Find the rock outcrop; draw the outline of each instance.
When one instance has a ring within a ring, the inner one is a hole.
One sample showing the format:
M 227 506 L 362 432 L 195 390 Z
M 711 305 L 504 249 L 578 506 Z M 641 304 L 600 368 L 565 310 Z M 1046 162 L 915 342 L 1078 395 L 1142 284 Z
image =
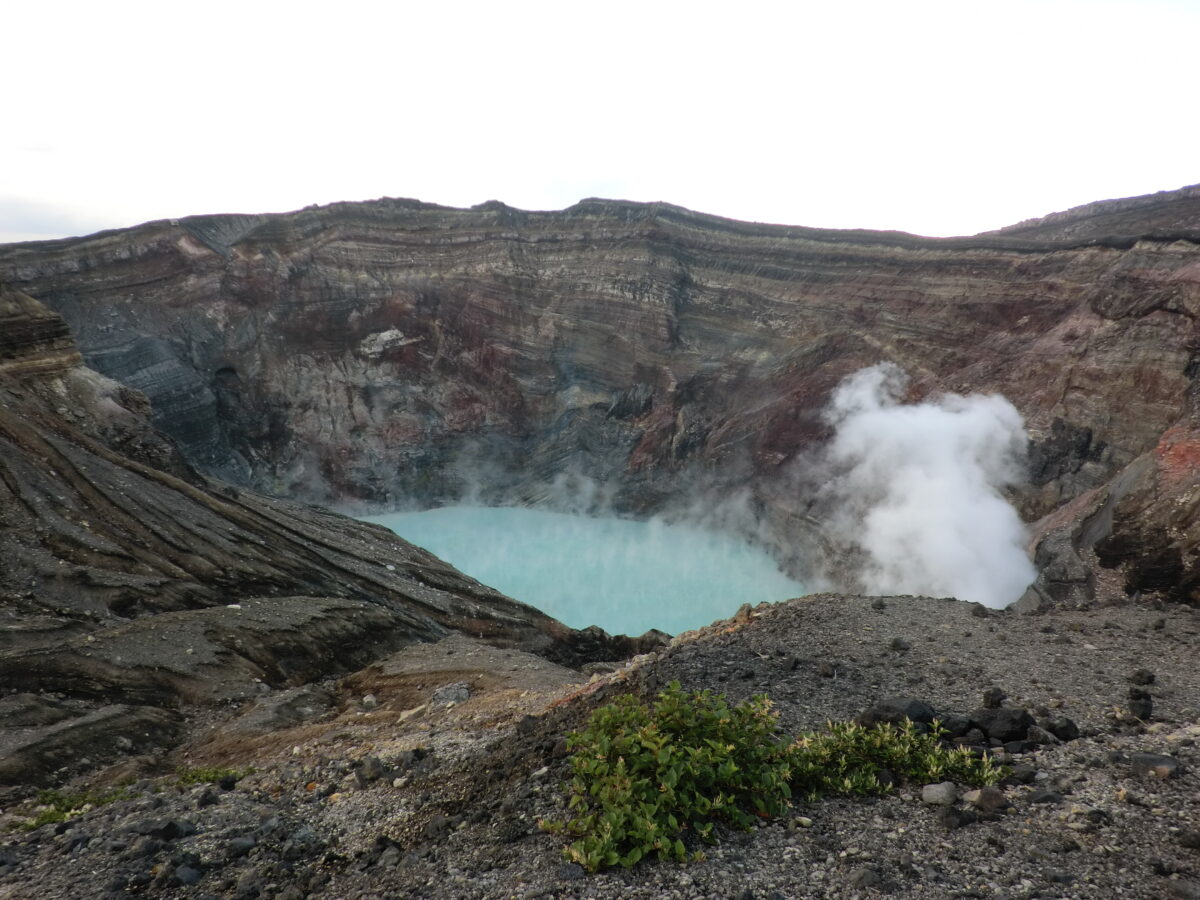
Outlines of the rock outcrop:
M 1200 184 L 1177 190 L 1115 200 L 1100 201 L 1008 226 L 990 234 L 1037 239 L 1068 240 L 1073 242 L 1094 241 L 1105 243 L 1151 238 L 1158 241 L 1181 240 L 1194 242 L 1200 239 Z
M 316 508 L 270 499 L 206 480 L 148 423 L 145 396 L 82 366 L 64 320 L 29 296 L 8 288 L 0 292 L 0 637 L 0 685 L 33 698 L 0 712 L 0 782 L 16 776 L 35 781 L 84 756 L 98 763 L 123 735 L 149 734 L 145 743 L 170 742 L 179 730 L 179 707 L 214 706 L 361 667 L 397 647 L 462 631 L 504 647 L 518 647 L 569 663 L 626 655 L 642 646 L 635 641 L 570 628 L 473 580 L 386 530 Z
M 1071 883 L 1084 896 L 1194 894 L 1197 717 L 1195 608 L 1082 610 L 1115 579 L 1128 595 L 1196 601 L 1200 527 L 1200 268 L 1194 192 L 1089 207 L 998 234 L 958 240 L 742 225 L 667 207 L 590 201 L 563 213 L 525 214 L 494 204 L 463 212 L 398 201 L 320 208 L 280 217 L 206 217 L 65 241 L 0 247 L 0 296 L 0 799 L 11 835 L 0 848 L 0 896 L 74 897 L 98 889 L 165 897 L 199 889 L 231 896 L 407 893 L 483 897 L 579 891 L 606 897 L 788 892 L 800 896 L 857 896 L 869 885 L 913 896 L 974 890 L 982 881 L 1018 894 Z M 1001 390 L 1032 423 L 1031 484 L 1016 498 L 1035 527 L 1040 578 L 1021 605 L 1048 615 L 1026 620 L 947 600 L 826 595 L 751 609 L 585 683 L 579 663 L 624 658 L 660 642 L 572 630 L 472 580 L 384 530 L 294 501 L 431 502 L 483 489 L 491 498 L 534 502 L 593 478 L 619 509 L 645 511 L 740 491 L 785 547 L 817 530 L 801 476 L 806 454 L 826 436 L 818 411 L 843 374 L 886 358 L 912 372 L 914 398 L 940 390 Z M 954 789 L 936 816 L 902 793 L 874 804 L 814 804 L 790 825 L 717 846 L 703 867 L 583 877 L 536 822 L 564 814 L 565 733 L 614 694 L 676 682 L 741 698 L 769 690 L 789 732 L 852 716 L 883 697 L 918 697 L 943 710 L 985 708 L 958 721 L 962 742 L 1017 764 L 991 799 Z M 990 719 L 1021 719 L 1012 735 Z
M 780 549 L 813 542 L 810 500 L 794 483 L 805 457 L 826 435 L 819 413 L 836 382 L 858 367 L 890 359 L 913 375 L 912 398 L 943 390 L 1001 392 L 1021 410 L 1031 430 L 1032 483 L 1015 499 L 1039 535 L 1064 527 L 1054 555 L 1067 581 L 1044 580 L 1036 602 L 1090 602 L 1098 564 L 1118 568 L 1128 589 L 1195 601 L 1197 532 L 1186 515 L 1195 503 L 1195 384 L 1200 365 L 1200 193 L 1195 189 L 1099 204 L 974 238 L 926 239 L 900 233 L 831 231 L 738 223 L 666 205 L 589 200 L 561 212 L 528 214 L 494 202 L 461 211 L 401 199 L 317 207 L 286 215 L 193 217 L 75 239 L 0 247 L 0 277 L 57 310 L 74 328 L 89 366 L 149 396 L 157 422 L 201 471 L 280 496 L 381 507 L 475 496 L 498 503 L 546 500 L 568 473 L 599 481 L 618 510 L 639 513 L 690 502 L 700 486 L 716 495 L 746 490 Z

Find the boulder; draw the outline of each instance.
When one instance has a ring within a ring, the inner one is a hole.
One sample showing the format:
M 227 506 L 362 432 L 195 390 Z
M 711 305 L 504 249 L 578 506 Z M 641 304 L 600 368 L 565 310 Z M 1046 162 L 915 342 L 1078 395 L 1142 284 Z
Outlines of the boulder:
M 1000 707 L 998 708 L 982 708 L 973 712 L 970 717 L 988 738 L 1003 743 L 1026 739 L 1028 728 L 1036 722 L 1027 710 L 1015 707 Z
M 1178 759 L 1167 755 L 1152 753 L 1137 753 L 1130 756 L 1130 763 L 1133 773 L 1138 776 L 1165 780 L 1176 777 L 1181 772 L 1181 765 Z
M 935 784 L 926 785 L 922 788 L 921 795 L 922 802 L 932 805 L 945 806 L 953 805 L 959 798 L 960 794 L 957 785 L 948 781 Z
M 927 726 L 937 716 L 933 708 L 923 701 L 913 698 L 899 697 L 881 700 L 874 703 L 860 714 L 855 721 L 864 726 L 886 724 L 901 725 L 906 719 Z

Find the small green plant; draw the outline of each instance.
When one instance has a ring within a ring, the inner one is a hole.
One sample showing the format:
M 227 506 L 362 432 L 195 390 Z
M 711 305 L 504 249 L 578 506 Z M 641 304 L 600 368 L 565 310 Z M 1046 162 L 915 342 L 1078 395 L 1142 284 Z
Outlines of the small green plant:
M 810 799 L 839 794 L 864 795 L 883 793 L 891 788 L 877 777 L 885 769 L 898 780 L 919 783 L 948 780 L 977 785 L 995 783 L 1004 772 L 988 758 L 942 744 L 944 733 L 936 723 L 927 732 L 908 720 L 901 726 L 866 727 L 851 723 L 828 723 L 825 732 L 804 734 L 789 744 L 776 740 L 777 715 L 764 695 L 733 707 L 709 691 L 687 694 L 674 681 L 651 707 L 629 694 L 593 712 L 584 731 L 568 734 L 572 773 L 568 805 L 575 817 L 567 821 L 542 821 L 543 829 L 575 838 L 563 854 L 592 872 L 614 865 L 631 866 L 648 856 L 683 861 L 689 858 L 688 843 L 713 842 L 716 822 L 748 830 L 756 818 L 776 818 L 788 809 L 793 791 Z
M 37 800 L 42 808 L 19 826 L 27 830 L 32 830 L 47 824 L 63 822 L 75 817 L 90 809 L 120 800 L 128 799 L 133 795 L 125 786 L 107 791 L 66 792 L 55 790 L 44 790 L 39 792 Z
M 177 783 L 178 787 L 187 787 L 196 785 L 217 783 L 226 778 L 232 778 L 237 781 L 255 771 L 250 768 L 239 769 L 233 768 L 209 767 L 180 767 L 176 772 Z
M 1005 773 L 990 758 L 977 756 L 965 748 L 951 748 L 940 742 L 945 734 L 936 721 L 927 732 L 909 720 L 900 725 L 863 726 L 853 723 L 827 723 L 825 732 L 800 735 L 788 750 L 793 790 L 811 800 L 833 794 L 863 795 L 885 793 L 892 785 L 879 782 L 878 774 L 885 769 L 901 781 L 922 784 L 948 780 L 975 785 L 994 784 Z
M 577 837 L 564 854 L 590 871 L 614 865 L 632 866 L 646 856 L 683 861 L 689 857 L 685 836 L 712 843 L 714 823 L 720 820 L 746 830 L 756 815 L 770 818 L 784 812 L 790 793 L 786 756 L 774 738 L 775 716 L 765 695 L 730 708 L 724 698 L 707 691 L 687 695 L 675 681 L 650 708 L 629 694 L 594 712 L 584 730 L 568 736 L 568 748 L 573 750 L 569 806 L 577 816 L 566 822 L 543 822 L 544 829 Z

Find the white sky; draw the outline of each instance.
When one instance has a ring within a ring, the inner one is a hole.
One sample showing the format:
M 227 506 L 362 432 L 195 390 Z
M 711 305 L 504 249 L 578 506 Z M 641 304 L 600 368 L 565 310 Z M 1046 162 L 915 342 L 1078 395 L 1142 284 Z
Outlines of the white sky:
M 589 196 L 665 201 L 734 218 L 816 226 L 897 229 L 932 235 L 969 234 L 1098 199 L 1139 194 L 1200 182 L 1200 119 L 1193 99 L 1200 21 L 1199 0 L 1065 0 L 822 2 L 569 2 L 322 2 L 59 2 L 6 2 L 0 16 L 4 133 L 0 140 L 0 241 L 52 237 L 199 213 L 284 211 L 315 203 L 397 196 L 463 207 L 494 198 L 525 209 L 558 209 Z

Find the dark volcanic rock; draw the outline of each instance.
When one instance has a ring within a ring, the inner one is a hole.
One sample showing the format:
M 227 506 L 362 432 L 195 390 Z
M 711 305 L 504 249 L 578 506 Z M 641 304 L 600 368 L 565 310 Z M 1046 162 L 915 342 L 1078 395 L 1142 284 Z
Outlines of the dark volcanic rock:
M 69 705 L 42 695 L 30 693 L 16 693 L 0 699 L 0 726 L 9 728 L 46 726 L 71 718 L 75 713 Z
M 149 424 L 144 397 L 80 365 L 62 319 L 31 298 L 5 287 L 0 294 L 0 547 L 0 686 L 28 693 L 4 699 L 0 714 L 0 784 L 30 786 L 85 757 L 92 766 L 121 752 L 139 752 L 177 739 L 179 721 L 172 709 L 188 704 L 218 704 L 352 670 L 410 642 L 436 640 L 459 628 L 497 644 L 540 652 L 570 664 L 623 657 L 638 641 L 597 632 L 582 634 L 477 582 L 384 529 L 311 507 L 277 501 L 212 483 L 197 474 Z M 60 691 L 66 700 L 29 699 L 31 691 Z
M 955 807 L 944 807 L 938 815 L 938 820 L 941 825 L 948 830 L 956 830 L 965 826 L 973 824 L 979 820 L 977 814 L 972 810 Z
M 1029 712 L 1023 709 L 1012 707 L 1001 707 L 997 708 L 982 708 L 971 713 L 970 718 L 980 727 L 987 737 L 1003 742 L 1023 740 L 1026 736 L 1029 727 L 1036 724 Z
M 1134 774 L 1139 776 L 1166 779 L 1176 777 L 1179 773 L 1181 768 L 1178 759 L 1167 755 L 1151 753 L 1139 753 L 1134 755 L 1129 759 Z
M 1087 606 L 1095 597 L 1095 574 L 1092 568 L 1083 558 L 1076 525 L 1054 527 L 1038 541 L 1034 561 L 1038 571 L 1037 579 L 1015 605 L 1018 612 L 1034 612 L 1056 606 Z
M 126 702 L 177 705 L 181 702 L 209 704 L 253 697 L 267 685 L 285 687 L 336 672 L 351 671 L 412 640 L 411 621 L 382 606 L 367 601 L 336 598 L 284 597 L 251 599 L 231 606 L 147 616 L 103 629 L 53 648 L 40 648 L 0 655 L 0 680 L 19 686 L 36 686 L 98 699 L 118 698 Z
M 1047 789 L 1039 789 L 1032 792 L 1028 797 L 1028 802 L 1035 804 L 1057 804 L 1062 802 L 1064 797 L 1061 793 Z
M 963 800 L 980 810 L 987 813 L 992 813 L 1008 807 L 1012 804 L 1000 788 L 993 786 L 986 786 L 963 793 Z
M 903 724 L 906 719 L 922 725 L 928 725 L 935 718 L 936 714 L 932 707 L 922 701 L 912 698 L 889 698 L 874 703 L 859 715 L 857 720 L 860 724 L 869 726 L 887 723 L 897 725 Z
M 1173 191 L 1164 191 L 1136 197 L 1099 201 L 1005 227 L 990 234 L 1059 240 L 1109 242 L 1118 236 L 1131 237 L 1150 234 L 1172 236 L 1195 241 L 1200 239 L 1200 184 Z
M 1044 728 L 1060 740 L 1065 741 L 1069 741 L 1077 739 L 1080 734 L 1079 728 L 1074 721 L 1069 718 L 1062 716 L 1057 716 L 1046 720 L 1043 724 Z
M 0 279 L 46 302 L 73 325 L 89 365 L 149 395 L 157 421 L 204 471 L 282 495 L 388 504 L 407 497 L 430 503 L 476 495 L 485 502 L 536 502 L 552 496 L 565 467 L 606 486 L 617 509 L 638 513 L 693 499 L 697 471 L 714 489 L 747 487 L 780 548 L 801 557 L 818 545 L 810 498 L 783 486 L 788 466 L 827 435 L 820 412 L 841 376 L 885 358 L 918 375 L 910 392 L 915 399 L 941 390 L 999 392 L 1013 401 L 1030 424 L 1033 480 L 1017 499 L 1027 519 L 1049 515 L 1034 531 L 1042 577 L 1027 606 L 1092 603 L 1096 561 L 1120 570 L 1126 590 L 1195 600 L 1200 522 L 1187 492 L 1197 477 L 1200 441 L 1194 392 L 1200 286 L 1196 270 L 1200 192 L 1193 189 L 1083 208 L 989 235 L 953 239 L 756 225 L 697 214 L 669 205 L 588 200 L 561 212 L 527 213 L 495 203 L 460 211 L 402 199 L 326 206 L 279 216 L 203 216 L 69 240 L 0 247 Z
M 867 866 L 863 866 L 852 871 L 848 878 L 848 882 L 852 887 L 859 888 L 873 888 L 879 886 L 882 881 L 882 878 L 877 869 Z
M 1148 690 L 1134 686 L 1129 689 L 1128 696 L 1128 710 L 1130 715 L 1137 719 L 1148 720 L 1153 716 L 1153 698 Z
M 951 714 L 939 717 L 941 727 L 945 732 L 947 738 L 952 739 L 964 736 L 971 729 L 971 721 L 969 717 L 958 714 Z

